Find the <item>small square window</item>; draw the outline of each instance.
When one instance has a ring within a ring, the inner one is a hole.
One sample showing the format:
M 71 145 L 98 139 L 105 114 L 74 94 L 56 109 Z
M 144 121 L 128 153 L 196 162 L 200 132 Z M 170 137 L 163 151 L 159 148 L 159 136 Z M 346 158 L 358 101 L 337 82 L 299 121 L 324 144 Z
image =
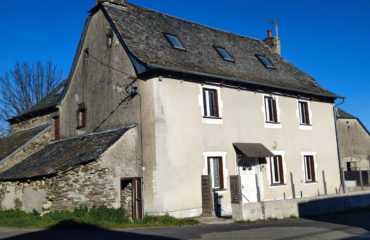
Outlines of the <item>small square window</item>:
M 204 117 L 218 118 L 219 116 L 218 96 L 217 91 L 218 90 L 214 89 L 203 88 L 203 99 L 204 113 Z
M 178 38 L 177 36 L 169 34 L 165 34 L 166 38 L 172 46 L 173 48 L 181 50 L 185 50 L 185 48 Z
M 234 58 L 223 48 L 219 47 L 215 47 L 214 45 L 214 47 L 222 58 L 225 60 L 234 62 Z
M 310 120 L 309 111 L 308 102 L 299 101 L 298 103 L 300 118 L 300 124 L 305 125 L 310 125 Z
M 265 101 L 265 112 L 266 122 L 271 123 L 278 123 L 277 111 L 276 100 L 275 98 L 266 96 L 264 99 Z
M 256 55 L 256 56 L 263 65 L 267 68 L 275 68 L 274 66 L 265 56 L 261 55 Z

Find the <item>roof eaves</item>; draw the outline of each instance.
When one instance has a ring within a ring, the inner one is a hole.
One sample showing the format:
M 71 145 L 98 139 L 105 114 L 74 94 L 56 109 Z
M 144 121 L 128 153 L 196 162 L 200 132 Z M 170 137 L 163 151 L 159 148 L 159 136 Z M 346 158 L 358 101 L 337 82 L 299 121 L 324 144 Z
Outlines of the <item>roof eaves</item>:
M 254 81 L 243 79 L 225 76 L 212 74 L 209 73 L 199 72 L 187 70 L 171 67 L 154 64 L 148 64 L 148 67 L 152 69 L 159 69 L 167 71 L 178 72 L 188 74 L 201 76 L 206 77 L 215 78 L 225 80 L 229 80 L 231 81 L 245 83 L 258 86 L 266 87 L 283 90 L 284 91 L 288 91 L 300 93 L 317 96 L 330 98 L 334 99 L 339 98 L 343 99 L 344 97 L 334 94 L 323 94 L 310 91 L 296 89 L 294 88 L 285 87 L 272 84 L 268 84 Z

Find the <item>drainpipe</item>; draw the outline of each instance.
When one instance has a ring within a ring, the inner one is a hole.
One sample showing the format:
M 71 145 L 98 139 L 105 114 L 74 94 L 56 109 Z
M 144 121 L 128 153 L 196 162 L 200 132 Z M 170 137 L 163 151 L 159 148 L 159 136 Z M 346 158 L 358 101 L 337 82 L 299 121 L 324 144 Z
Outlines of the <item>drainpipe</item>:
M 345 102 L 345 98 L 343 96 L 342 101 L 334 105 L 334 111 L 335 129 L 336 139 L 337 149 L 338 159 L 340 174 L 340 178 L 343 191 L 344 194 L 346 192 L 345 187 L 344 174 L 342 170 L 342 165 L 340 151 L 339 143 L 338 139 L 337 122 L 337 107 Z

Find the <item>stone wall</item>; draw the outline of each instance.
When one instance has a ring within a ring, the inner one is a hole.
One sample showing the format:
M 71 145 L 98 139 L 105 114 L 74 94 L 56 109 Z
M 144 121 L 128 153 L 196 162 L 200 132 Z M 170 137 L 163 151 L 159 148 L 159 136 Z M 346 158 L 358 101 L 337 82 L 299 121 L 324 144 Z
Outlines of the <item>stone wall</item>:
M 30 119 L 17 123 L 11 125 L 11 129 L 10 132 L 12 133 L 20 131 L 26 129 L 42 125 L 47 124 L 51 124 L 51 119 L 49 114 L 47 115 L 41 116 Z
M 115 176 L 109 169 L 100 167 L 101 159 L 88 164 L 79 166 L 66 172 L 50 178 L 46 178 L 39 180 L 23 182 L 19 181 L 11 182 L 0 182 L 0 210 L 17 208 L 29 212 L 35 210 L 39 212 L 45 211 L 64 210 L 72 210 L 76 207 L 83 206 L 104 205 L 108 207 L 119 207 L 119 203 L 117 203 L 117 198 L 120 190 L 115 188 L 113 182 Z

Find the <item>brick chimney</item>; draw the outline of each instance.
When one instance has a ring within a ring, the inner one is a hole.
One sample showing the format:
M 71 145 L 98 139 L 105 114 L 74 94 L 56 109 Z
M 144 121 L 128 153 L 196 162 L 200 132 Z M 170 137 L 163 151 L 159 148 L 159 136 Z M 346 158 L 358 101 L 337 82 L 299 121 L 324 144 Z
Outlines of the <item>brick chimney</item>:
M 270 47 L 271 47 L 273 51 L 280 55 L 281 55 L 280 40 L 280 38 L 272 36 L 272 30 L 269 29 L 267 32 L 267 38 L 264 39 L 263 42 Z
M 96 5 L 100 4 L 101 3 L 107 2 L 118 5 L 125 6 L 126 6 L 126 0 L 96 0 Z

